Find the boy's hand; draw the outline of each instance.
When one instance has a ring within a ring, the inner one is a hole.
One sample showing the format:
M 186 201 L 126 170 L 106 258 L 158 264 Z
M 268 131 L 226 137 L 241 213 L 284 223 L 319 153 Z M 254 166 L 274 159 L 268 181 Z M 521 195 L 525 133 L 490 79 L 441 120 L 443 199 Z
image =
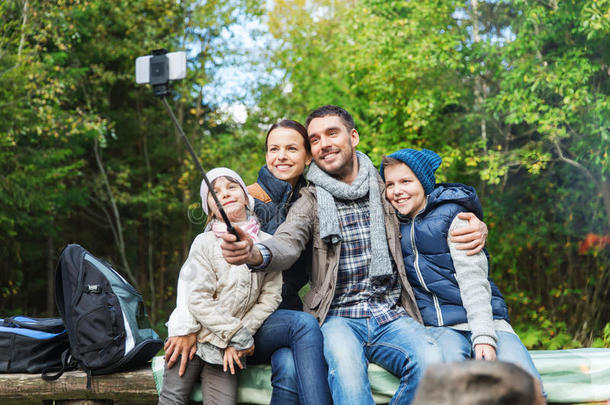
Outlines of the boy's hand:
M 223 240 L 220 244 L 223 256 L 229 264 L 237 265 L 248 264 L 256 266 L 262 264 L 262 257 L 258 249 L 253 247 L 253 241 L 249 234 L 237 226 L 234 227 L 240 239 L 238 242 L 232 233 L 226 233 L 221 236 Z
M 475 359 L 478 360 L 496 360 L 496 351 L 494 347 L 488 344 L 478 344 L 474 346 L 475 352 Z
M 473 213 L 467 212 L 469 213 L 459 213 L 458 218 L 469 221 L 469 225 L 470 226 L 456 229 L 451 232 L 451 241 L 457 244 L 455 249 L 462 250 L 467 250 L 466 255 L 471 256 L 477 254 L 484 248 L 488 233 L 488 230 L 486 224 L 478 219 Z
M 165 353 L 164 357 L 167 364 L 168 368 L 172 368 L 180 355 L 181 358 L 180 363 L 179 376 L 183 376 L 187 366 L 188 361 L 192 360 L 197 350 L 197 333 L 196 332 L 183 336 L 173 336 L 168 338 L 164 346 Z

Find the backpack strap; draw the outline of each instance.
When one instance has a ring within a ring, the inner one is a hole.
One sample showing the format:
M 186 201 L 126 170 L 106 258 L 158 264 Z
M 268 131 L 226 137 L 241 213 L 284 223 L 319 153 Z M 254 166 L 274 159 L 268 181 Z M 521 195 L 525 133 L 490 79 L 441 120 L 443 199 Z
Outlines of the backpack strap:
M 71 354 L 71 348 L 67 348 L 61 355 L 61 367 L 50 367 L 46 368 L 42 371 L 41 378 L 46 381 L 54 381 L 61 377 L 65 371 L 69 371 L 77 368 L 78 364 Z M 54 372 L 57 374 L 49 374 Z
M 271 197 L 270 197 L 258 183 L 253 183 L 247 187 L 248 192 L 252 197 L 261 201 L 266 204 L 272 201 Z

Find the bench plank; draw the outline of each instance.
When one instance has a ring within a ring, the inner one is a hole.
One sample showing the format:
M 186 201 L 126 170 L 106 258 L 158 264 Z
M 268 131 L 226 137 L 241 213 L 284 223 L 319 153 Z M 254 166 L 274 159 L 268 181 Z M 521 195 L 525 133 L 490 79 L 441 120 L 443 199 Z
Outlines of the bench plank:
M 48 401 L 55 400 L 86 399 L 95 400 L 113 400 L 116 405 L 125 405 L 129 404 L 142 405 L 156 404 L 158 398 L 151 368 L 147 367 L 141 369 L 107 375 L 92 377 L 92 389 L 88 390 L 86 386 L 87 378 L 86 373 L 79 371 L 73 371 L 65 372 L 57 381 L 44 381 L 39 374 L 0 374 L 0 396 L 3 404 L 41 404 L 44 399 Z

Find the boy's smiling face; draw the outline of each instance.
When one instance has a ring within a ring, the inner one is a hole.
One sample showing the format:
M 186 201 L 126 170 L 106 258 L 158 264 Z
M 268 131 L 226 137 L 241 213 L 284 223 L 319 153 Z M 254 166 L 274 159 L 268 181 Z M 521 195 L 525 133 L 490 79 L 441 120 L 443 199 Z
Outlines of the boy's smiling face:
M 386 192 L 386 198 L 400 214 L 413 217 L 426 207 L 426 196 L 423 187 L 421 183 L 411 169 L 405 163 L 399 163 L 384 167 L 384 172 Z

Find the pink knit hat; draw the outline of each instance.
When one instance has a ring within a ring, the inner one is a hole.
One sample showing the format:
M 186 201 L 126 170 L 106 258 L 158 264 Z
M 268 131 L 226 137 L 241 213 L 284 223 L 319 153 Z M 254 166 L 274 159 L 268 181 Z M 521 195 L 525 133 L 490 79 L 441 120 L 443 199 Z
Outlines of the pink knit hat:
M 226 177 L 230 178 L 238 183 L 244 192 L 247 197 L 248 203 L 247 207 L 251 210 L 255 209 L 254 208 L 254 201 L 253 197 L 249 195 L 247 188 L 244 182 L 240 176 L 234 171 L 228 168 L 222 167 L 218 167 L 220 168 L 215 168 L 207 172 L 207 178 L 210 184 L 216 179 L 220 177 Z M 202 201 L 202 208 L 206 215 L 209 215 L 209 209 L 207 201 L 208 193 L 208 188 L 206 182 L 202 179 L 200 190 L 200 194 Z

